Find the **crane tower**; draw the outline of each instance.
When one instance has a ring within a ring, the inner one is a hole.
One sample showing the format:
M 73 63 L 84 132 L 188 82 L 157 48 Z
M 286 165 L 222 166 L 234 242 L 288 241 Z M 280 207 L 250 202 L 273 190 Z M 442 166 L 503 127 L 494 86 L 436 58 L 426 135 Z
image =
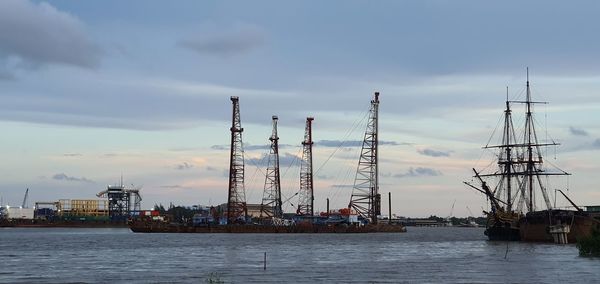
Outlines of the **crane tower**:
M 314 202 L 313 179 L 313 169 L 312 148 L 313 144 L 312 135 L 312 125 L 313 117 L 307 117 L 305 131 L 304 140 L 302 143 L 303 147 L 303 151 L 300 169 L 300 184 L 299 201 L 297 209 L 297 214 L 300 215 L 314 216 Z
M 377 224 L 377 216 L 381 214 L 381 197 L 379 193 L 378 182 L 378 120 L 379 92 L 374 92 L 374 98 L 371 102 L 368 121 L 358 165 L 349 208 L 354 210 L 361 216 L 373 224 Z
M 283 218 L 280 177 L 279 161 L 278 142 L 279 138 L 277 132 L 277 128 L 278 116 L 272 116 L 272 126 L 273 124 L 272 134 L 270 138 L 270 152 L 268 158 L 268 165 L 265 180 L 264 192 L 261 207 L 261 218 L 265 217 L 268 218 L 274 217 Z
M 230 164 L 229 175 L 228 197 L 227 210 L 227 223 L 230 224 L 242 222 L 245 222 L 247 214 L 244 183 L 244 162 L 242 138 L 243 129 L 241 126 L 239 103 L 239 98 L 236 96 L 232 96 L 231 99 L 233 107 L 232 119 L 231 136 Z

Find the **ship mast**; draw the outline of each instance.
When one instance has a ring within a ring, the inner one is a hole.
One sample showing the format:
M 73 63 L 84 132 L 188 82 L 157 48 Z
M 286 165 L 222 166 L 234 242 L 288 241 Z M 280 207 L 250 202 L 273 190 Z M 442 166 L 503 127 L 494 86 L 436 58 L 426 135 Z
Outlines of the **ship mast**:
M 305 131 L 304 140 L 302 143 L 303 147 L 303 151 L 300 169 L 300 185 L 299 202 L 297 210 L 297 215 L 303 215 L 314 216 L 314 199 L 313 176 L 313 169 L 312 148 L 313 144 L 312 135 L 312 125 L 313 117 L 307 117 Z
M 508 146 L 505 148 L 506 160 L 504 164 L 504 168 L 506 179 L 506 195 L 507 211 L 510 212 L 512 211 L 512 195 L 511 174 L 511 170 L 513 166 L 512 159 L 512 147 Z M 505 122 L 503 142 L 504 145 L 511 145 L 511 132 L 514 132 L 514 128 L 512 126 L 512 119 L 510 105 L 508 97 L 508 86 L 507 89 L 507 94 L 505 116 Z
M 532 133 L 534 133 L 534 126 L 532 121 L 532 117 L 531 106 L 532 105 L 530 87 L 528 67 L 527 70 L 526 95 L 526 123 L 525 132 L 527 151 L 527 170 L 525 176 L 527 180 L 529 198 L 528 211 L 534 211 L 533 203 L 533 182 L 535 161 L 533 159 Z M 540 155 L 540 163 L 542 162 Z
M 549 172 L 542 168 L 543 160 L 541 147 L 553 146 L 560 145 L 553 141 L 546 143 L 539 143 L 536 132 L 533 111 L 533 104 L 546 104 L 546 102 L 540 102 L 532 101 L 532 98 L 528 71 L 527 69 L 526 97 L 524 101 L 514 101 L 506 100 L 506 109 L 504 112 L 504 118 L 505 122 L 502 141 L 501 145 L 483 147 L 487 149 L 494 148 L 499 148 L 498 165 L 501 167 L 499 172 L 488 174 L 481 174 L 480 177 L 500 177 L 500 181 L 494 192 L 496 197 L 500 197 L 502 190 L 506 189 L 506 199 L 505 203 L 508 211 L 514 210 L 516 197 L 520 195 L 519 206 L 519 212 L 524 204 L 529 212 L 536 210 L 535 201 L 535 191 L 538 186 L 547 208 L 552 208 L 545 185 L 542 181 L 542 176 L 565 175 L 570 174 L 559 169 L 559 172 Z M 512 114 L 511 105 L 512 103 L 525 104 L 525 125 L 523 135 L 521 142 L 517 142 L 517 139 L 512 122 Z M 517 184 L 516 192 L 512 185 Z
M 380 215 L 380 195 L 378 191 L 378 122 L 379 92 L 375 92 L 371 105 L 368 123 L 364 138 L 360 157 L 359 161 L 349 208 L 356 210 L 358 214 L 373 224 L 377 224 L 377 216 Z
M 277 127 L 278 117 L 274 115 L 272 118 L 272 134 L 269 139 L 271 145 L 268 160 L 268 165 L 265 179 L 265 183 L 260 216 L 261 218 L 265 217 L 269 218 L 272 217 L 283 218 L 281 191 L 278 144 L 279 138 L 277 132 Z

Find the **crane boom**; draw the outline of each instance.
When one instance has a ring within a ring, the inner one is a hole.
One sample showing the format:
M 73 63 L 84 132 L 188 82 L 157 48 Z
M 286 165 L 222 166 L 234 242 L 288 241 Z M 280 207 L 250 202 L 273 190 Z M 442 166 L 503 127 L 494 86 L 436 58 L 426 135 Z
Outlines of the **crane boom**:
M 29 188 L 27 188 L 23 199 L 22 206 L 20 207 L 25 208 L 26 208 L 27 201 L 28 197 Z

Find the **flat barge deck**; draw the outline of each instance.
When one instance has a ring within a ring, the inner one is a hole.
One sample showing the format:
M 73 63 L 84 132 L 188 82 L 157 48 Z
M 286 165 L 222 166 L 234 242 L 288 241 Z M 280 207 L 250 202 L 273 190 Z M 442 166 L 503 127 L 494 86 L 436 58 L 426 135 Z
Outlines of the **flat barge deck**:
M 171 224 L 163 222 L 154 222 L 132 221 L 129 226 L 132 231 L 138 233 L 401 233 L 406 232 L 406 227 L 401 225 L 377 224 L 364 225 L 360 226 L 359 225 L 321 224 L 298 224 L 287 226 L 263 225 L 220 225 L 192 226 L 177 224 Z

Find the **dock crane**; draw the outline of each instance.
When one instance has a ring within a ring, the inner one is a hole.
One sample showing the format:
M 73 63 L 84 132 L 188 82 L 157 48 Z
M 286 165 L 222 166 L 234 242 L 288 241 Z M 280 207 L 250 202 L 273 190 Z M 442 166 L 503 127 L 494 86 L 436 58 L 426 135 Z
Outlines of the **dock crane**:
M 24 196 L 21 208 L 28 208 L 26 207 L 27 203 L 28 196 L 29 190 L 29 188 L 27 188 Z

